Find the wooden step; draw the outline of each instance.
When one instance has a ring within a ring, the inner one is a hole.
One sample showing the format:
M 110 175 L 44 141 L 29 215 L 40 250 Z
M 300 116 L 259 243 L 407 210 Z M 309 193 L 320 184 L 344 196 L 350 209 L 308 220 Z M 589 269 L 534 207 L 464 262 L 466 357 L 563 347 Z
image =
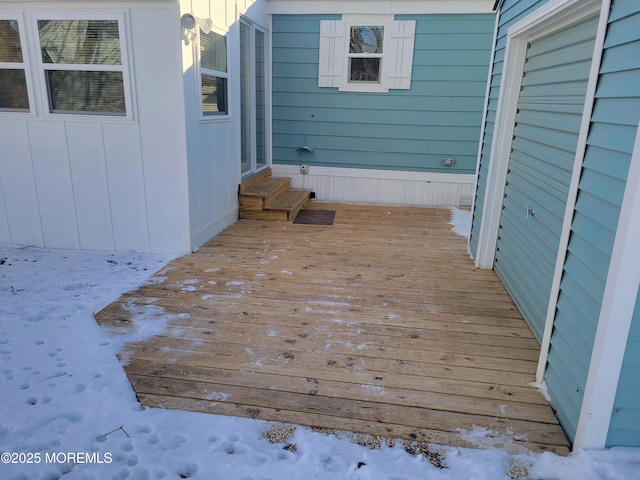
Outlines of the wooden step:
M 269 177 L 245 189 L 239 196 L 239 201 L 241 209 L 252 210 L 260 210 L 264 209 L 268 202 L 272 199 L 276 198 L 282 194 L 288 189 L 290 182 L 290 178 L 273 177 Z
M 267 200 L 262 210 L 240 208 L 240 218 L 266 220 L 293 221 L 301 209 L 306 205 L 310 198 L 311 190 L 305 189 L 286 189 L 274 197 Z
M 308 202 L 310 198 L 311 190 L 307 189 L 288 189 L 287 191 L 267 202 L 265 209 L 265 211 L 286 213 L 286 220 L 293 221 L 299 212 Z
M 244 180 L 239 186 L 238 193 L 243 194 L 247 190 L 270 177 L 271 177 L 272 173 L 271 169 L 267 168 L 252 176 Z

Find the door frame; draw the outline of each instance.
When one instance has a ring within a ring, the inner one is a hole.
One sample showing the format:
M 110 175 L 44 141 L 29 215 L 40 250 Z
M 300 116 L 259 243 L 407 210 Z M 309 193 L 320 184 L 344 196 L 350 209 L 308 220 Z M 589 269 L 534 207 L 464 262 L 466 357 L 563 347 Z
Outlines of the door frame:
M 238 36 L 239 40 L 238 47 L 240 57 L 239 74 L 241 76 L 243 50 L 241 45 L 242 25 L 249 27 L 249 45 L 247 63 L 249 68 L 246 74 L 249 81 L 247 86 L 248 92 L 246 102 L 249 107 L 248 113 L 250 117 L 244 118 L 241 106 L 239 115 L 240 121 L 240 139 L 242 143 L 242 134 L 243 122 L 248 121 L 247 132 L 249 143 L 249 170 L 242 172 L 241 166 L 241 178 L 246 179 L 271 166 L 272 162 L 272 132 L 271 67 L 270 30 L 248 17 L 240 16 L 238 23 Z M 257 101 L 255 76 L 256 70 L 256 43 L 255 38 L 256 29 L 264 35 L 264 100 L 265 122 L 264 126 L 265 164 L 257 168 L 257 114 Z M 241 144 L 240 157 L 240 165 L 242 165 L 242 146 Z M 242 105 L 242 89 L 240 89 L 240 101 Z
M 528 43 L 567 26 L 592 14 L 600 12 L 592 62 L 566 207 L 549 299 L 536 376 L 537 383 L 543 383 L 561 278 L 567 251 L 572 218 L 575 206 L 594 100 L 610 4 L 610 0 L 552 0 L 528 16 L 511 26 L 507 31 L 506 48 L 497 106 L 493 140 L 491 145 L 482 214 L 479 230 L 475 264 L 477 268 L 492 269 L 494 263 L 507 173 L 514 131 L 514 125 Z

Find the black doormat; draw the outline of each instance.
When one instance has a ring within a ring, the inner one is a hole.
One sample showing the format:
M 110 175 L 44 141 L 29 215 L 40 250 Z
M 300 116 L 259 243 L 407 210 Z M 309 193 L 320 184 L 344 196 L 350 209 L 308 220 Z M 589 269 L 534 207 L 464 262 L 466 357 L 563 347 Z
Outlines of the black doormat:
M 336 211 L 320 210 L 301 210 L 298 214 L 293 222 L 295 224 L 322 225 L 333 225 L 335 215 Z

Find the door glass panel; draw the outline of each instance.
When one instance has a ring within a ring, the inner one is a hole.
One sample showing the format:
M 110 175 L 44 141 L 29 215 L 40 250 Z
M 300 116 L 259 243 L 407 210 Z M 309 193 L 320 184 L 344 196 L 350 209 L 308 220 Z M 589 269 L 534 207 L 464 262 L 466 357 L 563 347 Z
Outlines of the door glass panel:
M 241 174 L 251 171 L 250 118 L 250 110 L 249 108 L 251 99 L 249 95 L 249 84 L 248 80 L 250 55 L 249 56 L 250 38 L 250 27 L 244 23 L 240 23 L 240 78 L 241 100 Z
M 256 168 L 258 169 L 266 165 L 266 118 L 265 97 L 266 93 L 265 82 L 266 78 L 265 69 L 265 34 L 259 30 L 255 30 L 255 82 L 256 88 L 255 92 L 256 102 Z

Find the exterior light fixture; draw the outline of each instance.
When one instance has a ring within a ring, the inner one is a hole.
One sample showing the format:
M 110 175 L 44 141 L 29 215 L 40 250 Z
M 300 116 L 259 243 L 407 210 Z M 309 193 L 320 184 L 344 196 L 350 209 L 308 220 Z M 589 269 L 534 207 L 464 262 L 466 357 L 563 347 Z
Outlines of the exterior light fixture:
M 185 30 L 184 40 L 186 45 L 193 41 L 197 36 L 198 32 L 197 31 L 198 27 L 206 34 L 211 31 L 213 24 L 213 20 L 210 18 L 201 19 L 190 13 L 184 13 L 181 18 L 181 25 Z

